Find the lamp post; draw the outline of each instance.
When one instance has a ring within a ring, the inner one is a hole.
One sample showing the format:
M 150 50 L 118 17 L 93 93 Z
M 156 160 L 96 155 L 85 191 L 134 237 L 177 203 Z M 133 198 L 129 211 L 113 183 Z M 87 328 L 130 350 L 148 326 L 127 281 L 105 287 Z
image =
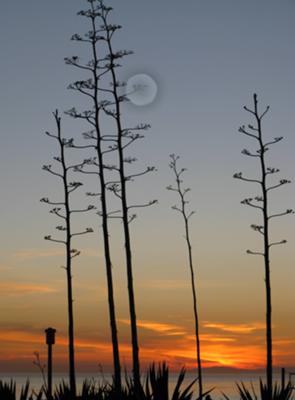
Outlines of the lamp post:
M 56 330 L 52 328 L 48 328 L 45 330 L 46 338 L 46 343 L 48 346 L 48 360 L 47 364 L 48 376 L 48 398 L 52 400 L 52 347 L 55 343 L 55 336 Z

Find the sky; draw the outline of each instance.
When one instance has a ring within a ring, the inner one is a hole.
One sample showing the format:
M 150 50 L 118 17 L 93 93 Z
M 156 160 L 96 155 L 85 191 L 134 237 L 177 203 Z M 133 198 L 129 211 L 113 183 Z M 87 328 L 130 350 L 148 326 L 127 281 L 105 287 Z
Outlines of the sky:
M 243 198 L 256 195 L 255 187 L 233 179 L 234 172 L 257 173 L 257 163 L 241 154 L 242 148 L 252 149 L 252 142 L 237 132 L 239 126 L 253 122 L 242 106 L 251 106 L 253 93 L 257 93 L 261 109 L 270 104 L 270 110 L 264 122 L 265 138 L 284 136 L 285 140 L 276 145 L 268 156 L 269 166 L 280 168 L 282 178 L 294 179 L 294 131 L 295 77 L 294 23 L 295 4 L 293 0 L 220 0 L 156 1 L 114 0 L 109 2 L 114 8 L 111 20 L 124 26 L 114 39 L 115 47 L 134 51 L 120 71 L 120 79 L 127 80 L 138 74 L 146 74 L 154 80 L 158 89 L 156 99 L 148 106 L 124 105 L 124 121 L 133 125 L 142 122 L 150 123 L 151 127 L 144 140 L 137 143 L 130 154 L 138 158 L 137 171 L 147 165 L 156 165 L 157 172 L 136 181 L 129 190 L 130 203 L 158 199 L 158 205 L 141 211 L 131 227 L 134 259 L 134 277 L 141 359 L 143 364 L 166 359 L 176 370 L 185 364 L 189 369 L 195 366 L 192 302 L 182 221 L 171 208 L 177 200 L 166 188 L 174 180 L 168 165 L 171 152 L 180 155 L 180 165 L 187 168 L 185 182 L 190 188 L 190 207 L 197 212 L 191 221 L 191 235 L 196 273 L 203 363 L 206 367 L 263 368 L 265 361 L 265 307 L 264 276 L 262 259 L 245 254 L 248 248 L 259 249 L 261 238 L 249 227 L 260 220 L 255 211 L 239 204 Z M 55 370 L 65 371 L 67 367 L 67 335 L 66 286 L 63 248 L 43 240 L 44 236 L 53 232 L 57 221 L 39 201 L 43 196 L 59 196 L 58 182 L 42 170 L 42 165 L 50 162 L 57 149 L 43 132 L 55 130 L 52 111 L 59 109 L 61 113 L 73 107 L 82 107 L 85 101 L 66 87 L 73 81 L 81 78 L 81 74 L 63 63 L 66 56 L 78 55 L 86 59 L 90 56 L 86 48 L 70 41 L 72 34 L 88 31 L 87 23 L 75 14 L 85 7 L 86 0 L 2 1 L 0 8 L 0 130 L 1 134 L 0 161 L 1 202 L 0 301 L 0 372 L 32 371 L 35 350 L 45 357 L 44 329 L 50 326 L 56 327 Z M 75 260 L 73 272 L 77 366 L 79 371 L 98 371 L 100 363 L 108 371 L 111 367 L 111 351 L 102 240 L 99 217 L 91 214 L 75 221 L 75 228 L 92 226 L 95 233 L 76 241 L 82 255 Z M 276 366 L 295 367 L 294 270 L 294 217 L 290 216 L 273 222 L 271 233 L 273 240 L 288 239 L 287 245 L 272 250 L 271 267 L 273 303 L 274 362 Z M 124 365 L 131 365 L 128 302 L 121 225 L 114 220 L 111 229 L 114 280 L 121 354 Z M 271 211 L 278 211 L 294 207 L 295 186 L 291 183 L 274 193 L 271 199 Z M 84 127 L 63 114 L 62 123 L 64 135 L 80 140 Z M 89 200 L 83 194 L 88 190 L 95 191 L 97 182 L 87 180 L 76 201 L 85 205 Z

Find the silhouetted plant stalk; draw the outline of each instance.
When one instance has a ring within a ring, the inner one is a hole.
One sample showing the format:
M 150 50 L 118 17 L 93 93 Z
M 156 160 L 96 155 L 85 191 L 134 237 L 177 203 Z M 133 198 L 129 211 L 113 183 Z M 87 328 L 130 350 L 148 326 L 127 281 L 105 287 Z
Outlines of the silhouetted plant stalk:
M 190 271 L 191 282 L 193 302 L 193 309 L 195 325 L 196 351 L 197 364 L 198 376 L 197 385 L 198 383 L 199 398 L 202 399 L 203 393 L 201 355 L 200 345 L 199 324 L 197 304 L 197 300 L 194 268 L 193 261 L 192 248 L 190 236 L 189 221 L 191 217 L 194 213 L 194 211 L 187 211 L 188 200 L 186 200 L 186 196 L 190 190 L 189 188 L 184 188 L 183 185 L 182 175 L 187 170 L 184 168 L 179 168 L 178 165 L 179 156 L 172 154 L 170 157 L 170 161 L 169 165 L 173 172 L 175 177 L 176 185 L 174 186 L 170 185 L 166 188 L 169 190 L 177 193 L 179 197 L 180 203 L 179 207 L 176 205 L 171 208 L 180 213 L 183 219 L 184 223 L 185 234 L 185 238 L 187 246 L 189 267 Z
M 79 14 L 89 19 L 91 24 L 91 30 L 84 36 L 76 34 L 71 38 L 78 42 L 88 43 L 91 48 L 92 59 L 84 65 L 78 57 L 66 58 L 66 63 L 74 66 L 89 73 L 91 78 L 73 83 L 70 88 L 82 93 L 90 100 L 91 108 L 80 113 L 74 108 L 68 111 L 68 114 L 75 118 L 83 120 L 90 124 L 91 130 L 83 134 L 85 138 L 94 141 L 95 145 L 83 146 L 77 146 L 72 143 L 70 145 L 77 148 L 92 148 L 96 149 L 97 157 L 86 159 L 83 166 L 76 169 L 85 174 L 98 174 L 100 181 L 100 190 L 101 210 L 98 214 L 102 215 L 108 285 L 110 318 L 111 322 L 115 376 L 118 389 L 121 385 L 119 353 L 112 284 L 110 250 L 108 228 L 108 218 L 117 218 L 122 219 L 124 233 L 129 302 L 133 363 L 133 375 L 136 387 L 140 389 L 140 374 L 139 351 L 136 319 L 131 242 L 129 224 L 137 215 L 129 213 L 131 209 L 148 206 L 155 203 L 155 200 L 144 204 L 129 205 L 127 199 L 127 182 L 154 170 L 154 167 L 147 167 L 143 172 L 127 175 L 125 169 L 125 164 L 131 164 L 137 159 L 125 156 L 125 151 L 133 142 L 144 137 L 140 132 L 147 130 L 149 125 L 143 124 L 130 128 L 123 127 L 121 109 L 121 103 L 127 100 L 126 95 L 119 93 L 126 85 L 118 81 L 116 69 L 121 66 L 119 60 L 132 53 L 126 50 L 120 51 L 113 51 L 112 40 L 115 33 L 122 26 L 108 23 L 108 17 L 113 8 L 105 6 L 104 0 L 87 0 L 90 4 L 90 9 L 79 12 Z M 106 189 L 110 191 L 120 200 L 120 210 L 112 211 L 108 210 Z M 109 118 L 114 126 L 113 131 L 106 133 L 102 130 L 101 111 L 103 111 L 103 116 Z M 106 154 L 115 154 L 117 159 L 115 164 L 108 164 L 105 159 Z M 106 172 L 110 173 L 114 172 L 118 174 L 117 178 L 110 180 L 106 178 Z M 95 170 L 84 170 L 86 165 L 98 168 Z
M 41 362 L 41 360 L 39 352 L 35 351 L 37 352 L 34 352 L 35 359 L 33 360 L 33 364 L 37 367 L 41 375 L 42 379 L 43 385 L 41 388 L 42 391 L 44 388 L 45 393 L 48 392 L 48 387 L 46 379 L 45 374 L 46 365 Z
M 114 382 L 117 393 L 121 393 L 121 369 L 118 337 L 116 317 L 114 295 L 109 229 L 109 218 L 114 217 L 113 213 L 108 211 L 107 196 L 107 180 L 105 172 L 109 169 L 105 163 L 105 157 L 107 153 L 112 152 L 112 149 L 104 149 L 104 143 L 108 145 L 114 141 L 113 135 L 107 135 L 102 133 L 101 128 L 101 116 L 103 109 L 107 102 L 100 100 L 101 94 L 109 89 L 103 89 L 100 82 L 103 76 L 110 71 L 108 61 L 105 56 L 100 56 L 101 49 L 98 46 L 105 41 L 105 29 L 97 25 L 102 12 L 110 12 L 102 3 L 95 1 L 89 1 L 91 9 L 80 11 L 78 14 L 87 18 L 90 22 L 91 30 L 83 36 L 76 34 L 72 36 L 72 40 L 86 44 L 90 46 L 91 59 L 87 64 L 83 64 L 77 57 L 65 58 L 66 63 L 75 67 L 89 74 L 90 78 L 75 82 L 68 87 L 71 89 L 77 91 L 87 97 L 90 102 L 91 109 L 80 113 L 74 108 L 67 113 L 74 118 L 83 120 L 90 125 L 90 131 L 83 134 L 84 138 L 93 142 L 94 144 L 83 146 L 78 146 L 72 142 L 69 146 L 82 149 L 92 149 L 96 152 L 96 157 L 87 159 L 84 165 L 75 169 L 83 174 L 94 174 L 99 178 L 100 193 L 87 193 L 91 196 L 99 196 L 100 210 L 99 214 L 102 219 L 102 225 L 105 263 L 108 293 L 108 303 L 113 354 L 114 376 Z M 94 167 L 94 170 L 85 170 L 85 165 Z
M 116 136 L 110 135 L 109 139 L 114 141 L 114 145 L 111 146 L 111 150 L 116 150 L 118 157 L 118 166 L 108 166 L 110 170 L 117 171 L 119 175 L 119 180 L 111 183 L 108 187 L 120 201 L 122 214 L 119 218 L 122 218 L 125 243 L 125 251 L 127 275 L 131 332 L 133 364 L 133 375 L 135 387 L 138 394 L 141 390 L 140 373 L 139 346 L 136 319 L 136 311 L 133 280 L 133 264 L 132 257 L 131 240 L 129 224 L 136 216 L 136 214 L 131 214 L 130 210 L 149 206 L 156 203 L 156 199 L 145 204 L 139 204 L 129 205 L 127 198 L 127 182 L 133 181 L 137 177 L 142 176 L 156 169 L 153 167 L 148 167 L 144 170 L 140 172 L 132 174 L 127 174 L 125 166 L 136 161 L 134 157 L 126 157 L 125 150 L 135 141 L 144 137 L 140 132 L 147 130 L 150 126 L 144 123 L 132 128 L 127 128 L 123 127 L 122 116 L 122 103 L 127 101 L 127 97 L 119 92 L 126 85 L 118 80 L 117 68 L 121 67 L 119 60 L 133 53 L 126 50 L 115 51 L 113 48 L 113 37 L 116 31 L 120 30 L 121 26 L 108 23 L 108 16 L 112 9 L 111 7 L 106 7 L 103 0 L 97 0 L 99 15 L 101 19 L 101 24 L 100 28 L 104 35 L 104 39 L 107 49 L 107 54 L 105 57 L 111 78 L 111 89 L 104 89 L 104 91 L 110 95 L 109 100 L 103 104 L 103 108 L 106 115 L 109 116 L 114 123 L 116 128 Z M 92 6 L 96 1 L 91 1 Z
M 259 161 L 260 168 L 260 178 L 245 178 L 241 172 L 234 174 L 234 178 L 244 181 L 260 185 L 261 193 L 255 197 L 245 199 L 240 203 L 259 210 L 262 214 L 262 225 L 252 224 L 251 228 L 263 236 L 263 252 L 247 250 L 248 254 L 261 256 L 264 258 L 265 276 L 266 302 L 266 346 L 267 352 L 266 369 L 268 398 L 272 400 L 273 382 L 272 338 L 272 315 L 271 292 L 270 265 L 270 248 L 277 245 L 285 244 L 287 240 L 283 240 L 276 242 L 271 242 L 270 238 L 269 227 L 271 219 L 294 213 L 292 209 L 287 209 L 286 211 L 273 214 L 269 214 L 269 192 L 291 182 L 282 178 L 277 184 L 268 184 L 268 177 L 278 173 L 279 169 L 271 167 L 267 167 L 266 160 L 266 153 L 271 146 L 281 141 L 284 137 L 276 137 L 272 140 L 266 142 L 263 137 L 262 124 L 262 120 L 269 110 L 269 106 L 261 114 L 258 109 L 258 105 L 257 94 L 253 95 L 254 108 L 251 109 L 245 106 L 244 109 L 254 117 L 255 125 L 248 124 L 247 129 L 244 125 L 239 128 L 239 132 L 249 137 L 255 141 L 259 148 L 254 152 L 244 149 L 241 153 L 247 156 L 255 158 Z
M 50 235 L 45 236 L 45 240 L 55 242 L 65 246 L 66 263 L 65 267 L 67 279 L 68 320 L 69 375 L 70 387 L 72 397 L 75 398 L 76 394 L 75 359 L 74 328 L 73 302 L 72 285 L 72 260 L 80 254 L 80 251 L 72 247 L 72 241 L 73 237 L 87 234 L 94 231 L 90 228 L 86 228 L 84 231 L 72 233 L 72 215 L 75 213 L 85 213 L 95 208 L 91 204 L 85 209 L 71 209 L 70 198 L 73 192 L 77 190 L 82 184 L 81 182 L 71 181 L 69 175 L 70 172 L 82 164 L 77 164 L 68 166 L 66 162 L 65 149 L 72 141 L 62 137 L 61 128 L 61 119 L 57 110 L 53 113 L 56 124 L 57 130 L 56 134 L 46 132 L 47 135 L 57 141 L 59 148 L 59 155 L 53 158 L 60 166 L 55 171 L 51 165 L 44 165 L 42 169 L 59 178 L 63 186 L 63 200 L 59 201 L 52 201 L 48 198 L 42 198 L 41 201 L 54 207 L 49 211 L 63 221 L 61 225 L 56 226 L 56 230 L 65 234 L 64 239 L 55 238 Z

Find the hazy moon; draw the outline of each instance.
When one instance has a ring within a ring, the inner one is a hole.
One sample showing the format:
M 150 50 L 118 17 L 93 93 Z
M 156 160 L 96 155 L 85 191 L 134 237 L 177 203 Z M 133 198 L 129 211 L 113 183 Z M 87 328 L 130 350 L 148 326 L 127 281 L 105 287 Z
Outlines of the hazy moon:
M 138 106 L 144 106 L 152 103 L 155 99 L 157 94 L 158 88 L 156 83 L 153 78 L 146 74 L 141 74 L 135 75 L 128 79 L 126 87 L 126 95 L 130 102 Z

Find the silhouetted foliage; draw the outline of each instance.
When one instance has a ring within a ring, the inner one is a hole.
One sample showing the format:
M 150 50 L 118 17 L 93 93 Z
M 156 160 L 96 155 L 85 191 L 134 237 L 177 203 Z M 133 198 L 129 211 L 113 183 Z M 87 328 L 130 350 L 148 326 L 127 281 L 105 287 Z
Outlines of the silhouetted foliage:
M 194 269 L 193 260 L 191 240 L 190 238 L 189 221 L 190 217 L 195 213 L 187 210 L 187 206 L 189 202 L 187 199 L 187 195 L 191 189 L 183 187 L 182 175 L 187 170 L 184 168 L 179 168 L 178 165 L 179 156 L 172 154 L 170 157 L 170 161 L 169 165 L 173 172 L 175 179 L 176 183 L 175 187 L 171 185 L 166 188 L 171 191 L 176 192 L 179 198 L 180 205 L 176 205 L 171 208 L 180 213 L 183 219 L 184 223 L 185 234 L 185 238 L 187 246 L 189 267 L 190 271 L 191 282 L 193 301 L 193 307 L 195 326 L 196 349 L 196 353 L 198 374 L 198 381 L 199 397 L 202 398 L 203 394 L 202 375 L 201 354 L 200 345 L 199 324 L 198 319 L 197 300 Z
M 247 250 L 247 254 L 262 256 L 264 260 L 265 274 L 266 300 L 266 332 L 267 358 L 266 369 L 268 398 L 272 399 L 273 372 L 272 361 L 272 318 L 271 295 L 270 264 L 270 248 L 276 245 L 286 244 L 286 240 L 274 242 L 270 241 L 269 227 L 271 219 L 294 213 L 292 209 L 288 209 L 285 211 L 274 214 L 270 214 L 269 209 L 269 192 L 291 182 L 285 179 L 281 179 L 275 184 L 268 182 L 268 178 L 273 175 L 278 173 L 279 169 L 272 167 L 268 167 L 266 163 L 266 154 L 274 144 L 279 143 L 284 137 L 277 137 L 266 142 L 263 137 L 262 124 L 262 120 L 269 110 L 269 105 L 261 114 L 258 109 L 258 105 L 257 94 L 253 95 L 254 108 L 251 109 L 245 106 L 244 109 L 253 116 L 255 125 L 248 124 L 247 129 L 244 125 L 240 127 L 239 132 L 249 137 L 254 140 L 258 147 L 254 153 L 245 148 L 242 152 L 246 156 L 257 159 L 259 163 L 260 178 L 250 178 L 246 177 L 240 172 L 234 174 L 234 178 L 247 182 L 258 184 L 261 191 L 258 195 L 244 199 L 241 203 L 256 209 L 260 211 L 262 215 L 262 223 L 258 225 L 252 223 L 251 228 L 263 236 L 263 251 L 257 251 Z
M 15 381 L 12 380 L 11 379 L 9 383 L 1 381 L 0 379 L 0 399 L 3 400 L 17 400 L 16 391 L 16 385 Z M 37 393 L 31 390 L 30 392 L 30 384 L 28 380 L 27 380 L 24 386 L 21 387 L 21 390 L 20 395 L 18 399 L 21 400 L 42 400 L 43 388 Z
M 193 400 L 193 394 L 192 388 L 196 380 L 194 380 L 183 387 L 186 373 L 183 367 L 178 375 L 175 386 L 172 389 L 169 382 L 170 380 L 169 367 L 164 363 L 158 365 L 152 364 L 148 370 L 146 376 L 145 383 L 139 395 L 134 380 L 126 376 L 125 385 L 122 385 L 120 394 L 112 383 L 103 383 L 98 381 L 86 379 L 82 384 L 82 388 L 76 397 L 73 397 L 70 387 L 66 381 L 61 381 L 55 388 L 53 396 L 53 400 L 137 400 Z M 1 400 L 16 400 L 16 383 L 12 380 L 8 383 L 4 382 L 0 380 L 0 396 Z M 29 394 L 30 385 L 28 380 L 21 390 L 20 400 L 42 400 L 43 388 L 37 393 L 33 392 Z M 208 390 L 203 396 L 208 395 L 212 390 Z M 169 386 L 172 391 L 169 395 Z
M 273 390 L 272 397 L 270 398 L 267 384 L 264 384 L 260 379 L 260 392 L 258 396 L 252 384 L 251 390 L 247 389 L 244 383 L 237 384 L 238 392 L 241 400 L 258 400 L 258 398 L 262 400 L 291 400 L 295 398 L 292 396 L 294 388 L 290 382 L 284 387 L 281 387 L 277 384 L 274 385 Z M 230 398 L 225 394 L 223 394 L 226 400 L 230 400 Z
M 146 392 L 147 398 L 150 398 L 154 400 L 167 400 L 170 398 L 169 393 L 169 370 L 168 366 L 164 363 L 158 365 L 158 368 L 156 368 L 155 364 L 152 364 L 148 371 L 146 381 Z M 182 368 L 179 374 L 174 388 L 172 393 L 171 400 L 190 400 L 193 395 L 192 387 L 196 381 L 196 379 L 191 382 L 186 388 L 182 390 L 181 388 L 184 382 L 185 374 L 185 370 L 186 369 Z

